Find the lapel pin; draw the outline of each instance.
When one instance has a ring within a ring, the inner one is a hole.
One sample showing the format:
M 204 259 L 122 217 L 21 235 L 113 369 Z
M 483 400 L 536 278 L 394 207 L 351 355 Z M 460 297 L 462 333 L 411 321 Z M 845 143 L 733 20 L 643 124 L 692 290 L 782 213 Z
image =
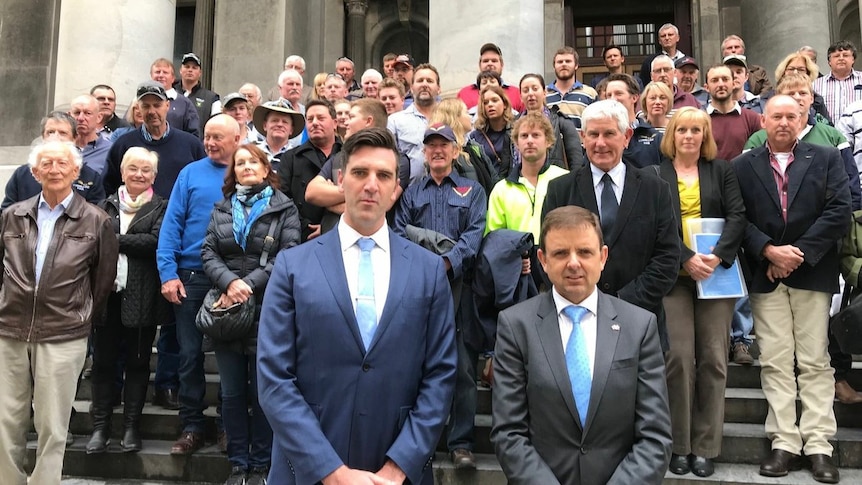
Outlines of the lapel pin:
M 620 330 L 620 326 L 617 324 L 613 324 L 611 327 L 612 330 L 614 331 L 618 331 Z

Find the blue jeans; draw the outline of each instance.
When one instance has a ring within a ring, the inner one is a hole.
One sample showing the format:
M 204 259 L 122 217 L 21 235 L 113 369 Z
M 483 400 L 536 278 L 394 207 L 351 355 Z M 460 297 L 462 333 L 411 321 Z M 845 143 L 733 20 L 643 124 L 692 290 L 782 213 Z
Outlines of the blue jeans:
M 155 389 L 163 390 L 166 389 L 177 389 L 179 385 L 179 377 L 178 373 L 179 363 L 179 345 L 177 341 L 176 328 L 176 323 L 165 323 L 161 325 L 156 346 L 158 355 L 155 372 L 154 383 Z
M 228 458 L 232 466 L 238 466 L 246 469 L 255 468 L 266 468 L 270 467 L 273 436 L 272 430 L 259 404 L 257 396 L 256 356 L 225 349 L 216 349 L 215 354 L 218 366 L 221 385 L 222 407 L 222 418 L 227 438 L 227 450 Z M 252 409 L 249 417 L 249 405 Z
M 206 388 L 204 369 L 204 355 L 202 351 L 202 335 L 195 325 L 196 316 L 206 294 L 212 285 L 210 280 L 202 270 L 179 270 L 179 276 L 187 295 L 180 305 L 174 307 L 177 339 L 179 346 L 179 382 L 178 399 L 180 406 L 179 415 L 184 432 L 204 433 L 205 429 L 205 419 L 203 413 L 205 406 L 204 400 Z
M 752 345 L 752 340 L 750 334 L 753 328 L 753 318 L 749 298 L 746 296 L 737 300 L 734 310 L 733 317 L 731 323 L 731 346 L 739 342 L 741 342 L 748 346 Z

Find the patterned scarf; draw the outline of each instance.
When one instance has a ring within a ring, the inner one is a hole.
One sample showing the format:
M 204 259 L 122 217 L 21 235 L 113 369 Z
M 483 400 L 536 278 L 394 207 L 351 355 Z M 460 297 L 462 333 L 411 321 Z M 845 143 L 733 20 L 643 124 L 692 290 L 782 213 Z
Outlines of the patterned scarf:
M 265 209 L 268 205 L 273 191 L 267 182 L 252 186 L 236 185 L 236 191 L 231 198 L 232 204 L 233 225 L 232 226 L 236 242 L 245 250 L 248 234 L 253 223 Z M 245 213 L 248 207 L 248 214 Z
M 153 195 L 153 188 L 151 187 L 140 194 L 135 198 L 128 194 L 126 187 L 123 185 L 118 188 L 118 196 L 120 208 L 121 211 L 128 214 L 135 214 L 140 208 L 151 200 Z

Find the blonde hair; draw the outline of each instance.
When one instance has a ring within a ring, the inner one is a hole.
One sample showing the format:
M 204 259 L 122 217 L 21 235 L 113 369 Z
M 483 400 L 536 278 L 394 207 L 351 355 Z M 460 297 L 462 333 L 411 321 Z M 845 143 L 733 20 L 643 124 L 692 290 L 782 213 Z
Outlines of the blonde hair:
M 806 65 L 807 71 L 807 76 L 811 79 L 815 79 L 818 77 L 819 71 L 818 65 L 806 55 L 799 52 L 793 52 L 795 53 L 788 54 L 778 65 L 775 72 L 776 83 L 780 82 L 783 77 L 784 77 L 787 66 L 793 61 L 801 58 Z
M 645 116 L 648 111 L 647 106 L 647 98 L 650 92 L 657 90 L 666 96 L 668 100 L 668 105 L 666 114 L 672 110 L 674 98 L 672 90 L 664 82 L 649 82 L 644 88 L 641 94 L 640 103 Z
M 328 74 L 324 72 L 315 75 L 313 79 L 312 85 L 312 89 L 310 95 L 310 99 L 314 99 L 319 100 L 324 98 L 318 95 L 317 90 L 318 85 L 323 85 L 325 82 Z
M 708 161 L 714 160 L 717 155 L 717 147 L 713 136 L 710 116 L 704 111 L 691 107 L 683 107 L 676 111 L 670 120 L 666 128 L 666 132 L 662 140 L 660 148 L 662 153 L 671 159 L 674 159 L 676 155 L 675 132 L 678 125 L 697 124 L 702 128 L 703 140 L 700 149 L 700 153 L 701 157 Z
M 491 92 L 499 96 L 503 103 L 504 107 L 503 118 L 507 126 L 513 121 L 514 117 L 512 113 L 512 106 L 507 94 L 504 89 L 496 85 L 488 85 L 481 89 L 477 106 L 476 118 L 474 122 L 474 128 L 478 130 L 484 130 L 490 125 L 490 121 L 487 116 L 484 106 L 484 97 L 486 93 Z
M 449 98 L 441 101 L 436 107 L 429 120 L 429 126 L 437 123 L 441 123 L 449 126 L 455 135 L 456 141 L 459 148 L 464 146 L 466 142 L 468 130 L 463 127 L 460 117 L 468 112 L 465 103 L 458 98 Z

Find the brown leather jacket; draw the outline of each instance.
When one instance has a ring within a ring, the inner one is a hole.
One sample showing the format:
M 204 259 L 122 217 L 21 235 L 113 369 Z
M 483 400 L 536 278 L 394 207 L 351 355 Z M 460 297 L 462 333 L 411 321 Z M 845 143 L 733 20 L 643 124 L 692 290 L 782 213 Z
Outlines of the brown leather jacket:
M 0 336 L 28 342 L 51 342 L 71 340 L 88 336 L 92 319 L 101 314 L 116 277 L 118 250 L 118 240 L 107 214 L 75 193 L 64 214 L 57 220 L 38 286 L 35 277 L 35 254 L 38 237 L 37 214 L 38 196 L 12 205 L 3 212 L 0 221 L 0 256 L 3 262 L 3 275 L 0 290 Z

